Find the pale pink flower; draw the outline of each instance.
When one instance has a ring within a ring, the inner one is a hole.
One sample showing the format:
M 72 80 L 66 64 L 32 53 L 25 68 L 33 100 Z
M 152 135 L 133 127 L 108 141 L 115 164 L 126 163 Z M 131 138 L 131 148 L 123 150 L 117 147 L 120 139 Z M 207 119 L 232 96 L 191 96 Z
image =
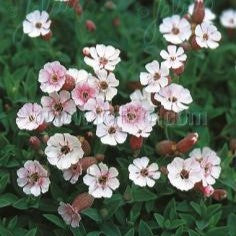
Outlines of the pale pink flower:
M 79 227 L 79 222 L 80 224 L 81 217 L 77 209 L 70 204 L 68 203 L 60 202 L 60 206 L 58 208 L 58 212 L 61 216 L 67 225 L 69 225 L 74 228 Z
M 99 96 L 103 97 L 106 100 L 110 102 L 117 93 L 117 89 L 115 88 L 119 85 L 119 81 L 115 78 L 115 75 L 111 72 L 107 72 L 106 70 L 102 69 L 103 70 L 96 71 L 97 79 L 96 77 L 96 82 L 99 89 Z
M 110 198 L 112 195 L 112 191 L 118 188 L 120 184 L 118 179 L 117 178 L 118 174 L 119 174 L 116 168 L 112 167 L 108 168 L 109 167 L 105 164 L 101 163 L 97 164 L 99 165 L 95 164 L 91 166 L 87 169 L 87 173 L 84 177 L 83 180 L 85 185 L 89 186 L 89 194 L 96 198 L 102 198 L 100 197 Z
M 219 46 L 219 42 L 221 39 L 221 34 L 217 29 L 212 23 L 204 22 L 201 24 L 196 26 L 195 30 L 196 40 L 197 44 L 202 48 L 209 48 L 214 49 L 218 47 Z
M 202 150 L 199 148 L 194 149 L 189 155 L 192 158 L 199 162 L 202 169 L 203 174 L 202 179 L 202 183 L 204 187 L 215 184 L 216 179 L 218 179 L 220 175 L 221 171 L 221 169 L 220 164 L 221 160 L 214 151 L 207 147 L 204 147 Z
M 168 83 L 169 69 L 165 65 L 161 63 L 160 67 L 159 64 L 159 62 L 155 60 L 150 63 L 148 63 L 145 67 L 148 72 L 141 72 L 140 75 L 140 81 L 142 85 L 146 86 L 145 89 L 147 92 L 151 93 L 158 92 L 161 88 L 166 86 Z
M 185 62 L 187 58 L 187 56 L 184 52 L 184 50 L 182 47 L 178 47 L 178 48 L 174 45 L 170 45 L 167 47 L 167 51 L 163 50 L 161 50 L 160 55 L 164 60 L 163 64 L 168 68 L 177 69 L 184 65 Z
M 152 127 L 156 124 L 157 116 L 153 113 L 151 112 L 154 110 L 150 110 L 150 105 L 142 102 L 142 103 L 138 101 L 133 101 L 124 105 L 120 106 L 119 111 L 119 116 L 117 122 L 118 126 L 121 127 L 124 132 L 128 132 L 128 133 L 139 137 L 141 133 L 142 135 L 142 130 L 145 129 L 148 125 L 148 127 Z
M 94 98 L 98 95 L 98 88 L 95 82 L 95 79 L 91 76 L 89 76 L 86 81 L 82 81 L 76 84 L 76 85 L 71 94 L 72 94 L 72 97 L 75 103 L 79 108 L 80 110 L 84 110 L 84 106 L 88 101 L 89 99 Z
M 70 124 L 71 122 L 72 115 L 76 112 L 76 106 L 74 102 L 70 97 L 70 93 L 67 91 L 63 90 L 58 93 L 54 92 L 54 93 L 49 94 L 49 96 L 43 96 L 41 99 L 41 103 L 43 107 L 44 116 L 46 122 L 52 122 L 55 126 L 59 127 L 65 124 Z
M 105 115 L 104 123 L 101 123 L 97 125 L 96 134 L 99 138 L 100 137 L 102 143 L 114 146 L 118 144 L 124 143 L 127 137 L 127 133 L 122 131 L 122 130 L 117 124 L 117 120 L 114 116 L 108 115 L 106 117 Z
M 16 123 L 19 129 L 32 130 L 34 130 L 38 128 L 44 122 L 43 111 L 42 107 L 36 103 L 25 103 L 22 108 L 21 107 L 17 114 Z
M 151 111 L 153 111 L 155 107 L 155 106 L 152 102 L 151 93 L 149 93 L 144 89 L 140 90 L 139 89 L 135 90 L 132 94 L 131 92 L 130 97 L 131 101 L 136 101 L 147 104 L 147 106 L 151 107 L 148 109 Z
M 80 161 L 75 164 L 71 165 L 70 168 L 66 169 L 63 170 L 63 177 L 66 181 L 70 181 L 71 184 L 75 184 L 78 180 L 79 176 L 83 175 L 82 174 L 82 166 L 80 162 Z
M 180 44 L 185 41 L 189 39 L 192 34 L 191 28 L 191 24 L 184 18 L 182 18 L 178 15 L 174 15 L 170 17 L 168 17 L 163 19 L 163 23 L 160 26 L 160 31 L 163 35 L 166 40 L 167 41 L 173 44 Z
M 45 11 L 40 12 L 39 10 L 36 10 L 26 15 L 26 18 L 23 22 L 23 32 L 31 37 L 45 36 L 46 35 L 50 33 L 50 29 L 51 21 L 47 12 Z
M 96 125 L 103 123 L 104 119 L 104 116 L 109 113 L 110 106 L 108 102 L 105 102 L 103 98 L 99 97 L 95 98 L 93 98 L 89 99 L 87 103 L 84 106 L 84 110 L 88 112 L 85 113 L 85 117 L 88 122 L 92 122 Z
M 74 136 L 67 133 L 62 134 L 58 133 L 54 134 L 56 135 L 51 136 L 47 142 L 47 146 L 45 150 L 45 153 L 49 162 L 51 165 L 55 165 L 58 169 L 68 169 L 71 165 L 75 164 L 83 157 L 84 153 L 83 149 L 82 151 L 81 143 L 78 138 Z
M 43 92 L 45 92 L 50 93 L 59 91 L 63 86 L 65 82 L 66 78 L 66 73 L 67 71 L 65 67 L 60 64 L 60 62 L 56 61 L 52 62 L 50 62 L 45 64 L 43 69 L 40 70 L 38 80 L 41 84 L 40 87 Z
M 173 161 L 169 164 L 167 166 L 168 174 L 168 178 L 171 184 L 178 189 L 182 191 L 187 191 L 193 188 L 196 183 L 200 181 L 201 181 L 202 175 L 201 167 L 200 167 L 199 163 L 191 158 L 189 158 L 185 160 L 179 157 L 175 157 Z
M 236 10 L 232 9 L 227 9 L 229 10 L 224 10 L 221 15 L 220 17 L 220 21 L 223 26 L 230 29 L 235 29 L 236 27 Z
M 188 107 L 187 105 L 191 103 L 193 101 L 190 93 L 188 89 L 186 89 L 182 86 L 178 84 L 173 83 L 162 89 L 157 93 L 155 94 L 154 98 L 161 103 L 162 106 L 167 110 L 171 110 L 177 113 L 182 111 L 189 108 Z
M 87 54 L 84 59 L 85 63 L 90 66 L 96 71 L 101 69 L 105 69 L 109 71 L 113 71 L 115 68 L 115 67 L 120 61 L 121 60 L 119 56 L 120 52 L 120 50 L 116 49 L 112 46 L 106 46 L 102 44 L 97 44 L 96 47 L 85 48 L 87 49 Z
M 203 188 L 203 193 L 205 197 L 209 197 L 214 193 L 214 189 L 211 185 L 207 185 L 207 186 Z
M 152 187 L 155 185 L 155 181 L 160 178 L 160 171 L 158 171 L 159 168 L 157 164 L 155 163 L 149 164 L 149 159 L 146 157 L 140 157 L 142 158 L 137 158 L 133 160 L 133 164 L 130 164 L 128 168 L 129 172 L 129 179 L 135 182 L 133 183 L 142 187 L 149 186 L 147 187 Z
M 211 10 L 211 9 L 205 7 L 205 15 L 203 21 L 206 22 L 213 22 L 211 21 L 215 20 L 216 16 Z M 188 13 L 191 15 L 193 14 L 194 6 L 194 4 L 191 4 L 188 9 Z
M 48 171 L 37 161 L 32 161 L 30 160 L 25 162 L 24 167 L 21 168 L 17 170 L 17 177 L 18 175 L 17 181 L 18 185 L 23 188 L 24 193 L 29 194 L 31 194 L 35 196 L 39 196 L 42 192 L 43 193 L 47 192 L 49 188 L 50 182 L 48 175 Z
M 80 70 L 79 70 L 75 68 L 69 68 L 67 72 L 67 74 L 74 78 L 76 84 L 80 82 L 84 82 L 88 80 L 88 79 L 91 75 L 86 71 L 82 69 Z

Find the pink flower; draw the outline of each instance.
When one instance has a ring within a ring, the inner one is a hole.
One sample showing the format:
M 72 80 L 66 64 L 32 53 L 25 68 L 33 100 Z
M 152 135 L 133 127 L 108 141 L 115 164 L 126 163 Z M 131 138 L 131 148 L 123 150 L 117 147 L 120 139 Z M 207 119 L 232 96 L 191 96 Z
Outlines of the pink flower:
M 19 129 L 32 130 L 34 130 L 38 128 L 44 122 L 43 113 L 42 107 L 36 103 L 27 103 L 23 105 L 23 106 L 18 112 L 17 114 L 16 123 Z
M 118 173 L 117 169 L 113 167 L 109 168 L 106 164 L 100 163 L 99 164 L 95 164 L 91 166 L 87 169 L 87 173 L 84 177 L 83 180 L 85 184 L 89 186 L 89 194 L 96 198 L 102 198 L 100 197 L 110 198 L 112 195 L 112 190 L 114 190 L 118 188 L 120 184 L 118 178 L 117 180 Z
M 76 111 L 76 107 L 74 102 L 70 97 L 70 93 L 67 91 L 63 90 L 58 93 L 54 92 L 54 93 L 49 94 L 49 96 L 44 96 L 41 98 L 41 102 L 43 106 L 43 110 L 46 123 L 47 122 L 52 122 L 53 120 L 53 124 L 58 127 L 62 126 L 64 124 L 70 124 L 71 122 L 71 117 Z
M 17 182 L 20 187 L 23 187 L 23 191 L 27 194 L 33 194 L 34 196 L 38 196 L 42 193 L 43 193 L 47 192 L 49 188 L 50 182 L 48 175 L 48 171 L 45 169 L 43 167 L 38 161 L 32 161 L 30 160 L 25 162 L 24 167 L 21 168 L 17 170 L 17 174 L 18 178 L 17 177 Z
M 209 197 L 214 193 L 214 189 L 211 185 L 207 185 L 209 186 L 204 187 L 203 192 L 204 196 Z
M 133 101 L 124 105 L 120 106 L 119 111 L 119 115 L 117 123 L 122 129 L 124 131 L 136 136 L 142 136 L 142 131 L 146 129 L 151 131 L 153 126 L 156 124 L 157 116 L 151 112 L 154 110 L 150 110 L 150 104 L 147 104 L 143 102 L 142 103 L 138 101 Z
M 191 158 L 199 162 L 202 169 L 203 174 L 202 181 L 203 186 L 206 187 L 206 186 L 215 184 L 217 178 L 218 179 L 219 178 L 221 171 L 220 163 L 221 161 L 220 159 L 214 151 L 207 147 L 204 147 L 201 151 L 200 147 L 195 149 L 189 154 Z
M 86 110 L 85 117 L 88 122 L 92 122 L 96 125 L 103 123 L 104 120 L 104 116 L 109 112 L 110 106 L 108 102 L 105 102 L 103 98 L 99 97 L 95 98 L 93 98 L 89 99 L 87 103 L 84 106 L 84 110 Z
M 85 81 L 82 81 L 76 84 L 76 86 L 72 92 L 72 97 L 75 103 L 79 108 L 80 110 L 84 110 L 84 106 L 88 101 L 90 98 L 94 98 L 96 97 L 98 93 L 98 89 L 94 79 L 92 76 L 88 76 L 90 77 Z
M 82 166 L 80 161 L 78 162 L 77 163 L 73 165 L 68 169 L 63 170 L 63 176 L 66 181 L 70 181 L 70 183 L 75 184 L 78 180 L 79 176 L 82 175 Z
M 40 70 L 38 79 L 41 84 L 40 87 L 43 92 L 45 92 L 50 93 L 59 91 L 63 86 L 65 82 L 66 78 L 66 73 L 67 71 L 65 67 L 61 65 L 58 61 L 54 61 L 56 62 L 47 63 L 45 64 L 43 69 Z

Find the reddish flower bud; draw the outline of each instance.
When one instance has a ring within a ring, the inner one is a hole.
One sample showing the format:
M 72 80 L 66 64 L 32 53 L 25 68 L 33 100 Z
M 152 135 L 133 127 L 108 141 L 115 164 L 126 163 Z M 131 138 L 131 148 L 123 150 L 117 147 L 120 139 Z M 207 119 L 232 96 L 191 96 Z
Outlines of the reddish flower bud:
M 79 161 L 83 171 L 87 170 L 90 166 L 97 163 L 97 159 L 95 157 L 89 156 L 87 157 L 83 157 L 85 158 L 80 159 L 80 161 Z
M 230 149 L 234 155 L 235 152 L 236 154 L 236 139 L 234 138 L 230 140 Z
M 195 184 L 194 189 L 199 192 L 202 193 L 205 197 L 209 197 L 213 195 L 212 194 L 214 193 L 214 188 L 210 185 L 209 185 L 205 187 L 202 185 L 202 182 L 199 182 Z
M 37 131 L 40 133 L 44 131 L 48 128 L 48 124 L 45 122 L 40 125 L 39 126 L 36 130 Z
M 160 155 L 165 155 L 163 156 L 170 155 L 174 155 L 176 151 L 176 142 L 169 140 L 164 140 L 156 144 L 155 148 L 156 152 Z
M 90 51 L 88 47 L 83 48 L 83 52 L 82 50 L 84 56 L 88 56 L 89 58 L 90 54 Z
M 188 51 L 191 50 L 191 44 L 188 42 L 183 42 L 181 45 L 182 48 L 183 46 L 184 51 Z
M 196 133 L 189 133 L 186 137 L 179 141 L 176 146 L 178 151 L 178 152 L 182 153 L 186 153 L 187 152 L 194 146 L 198 139 L 198 134 Z
M 96 26 L 94 22 L 91 20 L 86 20 L 86 24 L 85 22 L 86 27 L 89 32 L 92 32 L 96 30 Z
M 43 135 L 42 139 L 43 143 L 45 143 L 46 144 L 49 139 L 49 135 L 48 134 L 44 134 L 46 135 Z
M 160 171 L 163 175 L 167 176 L 168 174 L 168 172 L 167 167 L 163 166 L 160 167 Z
M 74 89 L 75 85 L 75 80 L 72 76 L 68 75 L 66 75 L 66 79 L 64 84 L 62 88 L 62 90 L 72 91 Z
M 79 3 L 79 1 L 77 0 L 71 0 L 67 1 L 67 3 L 70 7 L 75 8 Z
M 78 4 L 75 8 L 74 7 L 75 11 L 77 14 L 78 15 L 80 16 L 83 12 L 83 10 L 81 6 L 79 5 Z
M 193 50 L 198 50 L 202 48 L 197 44 L 196 37 L 197 36 L 193 36 L 190 40 L 191 46 Z
M 205 16 L 205 10 L 204 1 L 202 0 L 195 0 L 195 1 L 192 17 L 192 22 L 197 23 L 195 24 L 200 24 L 202 23 Z
M 129 81 L 127 84 L 128 88 L 133 91 L 138 89 L 142 89 L 142 87 L 143 87 L 139 81 Z
M 105 154 L 96 154 L 95 156 L 96 160 L 100 162 L 104 161 L 105 156 L 103 155 Z
M 46 41 L 48 41 L 52 38 L 52 34 L 51 30 L 48 34 L 41 36 L 42 39 Z
M 164 107 L 161 107 L 159 111 L 159 117 L 167 122 L 169 122 L 173 123 L 177 122 L 178 118 L 178 113 L 176 113 L 173 111 L 165 110 Z
M 133 150 L 133 151 L 141 149 L 143 144 L 143 137 L 139 136 L 141 137 L 137 137 L 133 135 L 131 135 L 129 141 L 131 150 Z
M 173 69 L 173 73 L 177 76 L 181 75 L 184 71 L 185 70 L 185 66 L 183 65 L 178 68 L 176 69 Z
M 81 142 L 81 146 L 84 152 L 84 156 L 86 156 L 90 155 L 91 151 L 91 146 L 87 140 L 83 137 L 82 136 L 78 136 L 79 141 Z
M 76 212 L 80 212 L 86 209 L 91 207 L 93 203 L 94 199 L 93 196 L 87 193 L 84 193 L 80 194 L 76 197 L 72 203 L 72 207 L 78 211 Z
M 41 143 L 40 139 L 36 136 L 31 136 L 29 139 L 29 143 L 32 148 L 36 150 L 38 150 L 40 148 L 41 144 Z
M 191 15 L 190 14 L 186 14 L 182 17 L 189 21 L 191 21 Z
M 212 193 L 212 198 L 216 200 L 217 201 L 221 201 L 227 197 L 227 193 L 226 190 L 222 189 L 215 189 L 213 195 Z
M 120 25 L 120 18 L 119 17 L 115 17 L 112 21 L 112 25 L 116 27 L 119 27 Z

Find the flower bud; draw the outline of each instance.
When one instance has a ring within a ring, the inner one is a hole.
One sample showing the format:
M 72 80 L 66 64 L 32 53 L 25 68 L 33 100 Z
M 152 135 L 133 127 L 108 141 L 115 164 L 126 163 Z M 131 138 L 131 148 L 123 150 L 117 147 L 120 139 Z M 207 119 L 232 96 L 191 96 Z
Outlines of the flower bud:
M 74 89 L 75 85 L 75 80 L 72 76 L 68 75 L 66 75 L 66 79 L 64 84 L 62 88 L 62 90 L 72 91 Z
M 207 185 L 209 186 L 204 187 L 203 191 L 203 195 L 206 197 L 208 197 L 212 196 L 213 192 L 214 194 L 214 189 L 211 185 Z
M 86 24 L 85 22 L 86 27 L 89 32 L 92 32 L 96 30 L 96 26 L 94 22 L 91 20 L 86 20 Z
M 81 161 L 79 161 L 83 171 L 87 170 L 90 166 L 97 163 L 97 159 L 95 157 L 89 156 L 91 157 L 85 157 L 81 159 L 79 160 Z
M 106 1 L 106 3 L 104 5 L 107 9 L 112 10 L 116 9 L 116 5 L 113 1 L 109 0 L 110 1 Z
M 227 193 L 226 190 L 222 189 L 215 189 L 213 195 L 212 193 L 212 198 L 216 200 L 217 201 L 221 201 L 227 197 Z
M 195 0 L 195 1 L 192 17 L 192 22 L 196 23 L 197 24 L 201 24 L 203 22 L 205 15 L 205 10 L 204 1 L 202 0 Z
M 76 197 L 72 203 L 72 207 L 78 211 L 76 212 L 80 212 L 86 209 L 91 207 L 93 203 L 94 199 L 93 196 L 87 193 L 84 193 L 80 194 Z
M 181 45 L 181 47 L 185 50 L 183 51 L 187 51 L 191 50 L 191 44 L 188 42 L 183 42 Z
M 67 4 L 71 7 L 74 8 L 79 4 L 78 0 L 70 0 L 68 2 L 67 0 Z
M 84 156 L 86 156 L 90 155 L 91 151 L 91 146 L 87 140 L 82 136 L 78 136 L 79 141 L 81 142 L 81 146 L 84 152 Z
M 45 122 L 40 125 L 39 126 L 36 130 L 37 131 L 40 133 L 44 131 L 48 128 L 48 124 Z
M 105 154 L 96 154 L 95 156 L 96 160 L 100 162 L 104 161 L 105 156 L 103 155 Z
M 169 140 L 164 140 L 156 144 L 155 148 L 156 152 L 160 155 L 166 156 L 167 155 L 174 155 L 176 151 L 176 142 Z
M 82 50 L 84 56 L 88 56 L 89 58 L 90 54 L 90 51 L 88 47 L 83 48 L 83 52 Z
M 136 150 L 140 150 L 142 148 L 143 142 L 143 138 L 142 136 L 138 137 L 137 137 L 133 135 L 131 135 L 129 141 L 130 146 L 131 150 L 135 151 Z
M 236 139 L 234 138 L 230 140 L 230 149 L 234 155 L 236 152 Z
M 38 150 L 40 148 L 41 144 L 41 142 L 38 137 L 34 136 L 31 136 L 29 139 L 29 143 L 32 148 L 36 150 Z
M 198 50 L 202 48 L 197 44 L 196 37 L 197 36 L 193 36 L 190 40 L 191 46 L 193 50 Z
M 143 87 L 139 81 L 130 81 L 127 83 L 128 89 L 129 89 L 133 91 L 134 91 L 138 89 L 142 89 L 142 87 Z
M 46 135 L 43 135 L 42 139 L 43 143 L 45 143 L 46 144 L 49 139 L 49 135 L 48 134 L 44 134 Z
M 194 146 L 198 139 L 198 134 L 196 133 L 189 133 L 186 137 L 179 141 L 176 146 L 178 151 L 178 152 L 182 153 L 186 153 L 187 152 Z
M 178 68 L 176 69 L 173 69 L 173 73 L 177 76 L 181 75 L 184 71 L 185 70 L 185 66 L 183 65 Z
M 155 93 L 151 93 L 151 103 L 156 106 L 159 106 L 160 104 L 161 103 L 154 98 L 155 97 Z
M 167 122 L 174 123 L 176 123 L 178 119 L 178 113 L 176 113 L 173 111 L 165 110 L 164 107 L 161 107 L 159 111 L 159 117 Z
M 42 38 L 42 39 L 46 41 L 48 41 L 52 38 L 52 34 L 53 35 L 51 31 L 47 34 L 40 37 Z
M 81 6 L 79 5 L 78 5 L 74 8 L 76 13 L 76 14 L 80 16 L 83 12 L 83 10 Z
M 119 17 L 115 17 L 112 21 L 112 25 L 116 27 L 119 27 L 120 25 L 120 18 Z
M 160 171 L 163 175 L 167 176 L 168 175 L 168 171 L 166 166 L 162 166 L 160 167 Z

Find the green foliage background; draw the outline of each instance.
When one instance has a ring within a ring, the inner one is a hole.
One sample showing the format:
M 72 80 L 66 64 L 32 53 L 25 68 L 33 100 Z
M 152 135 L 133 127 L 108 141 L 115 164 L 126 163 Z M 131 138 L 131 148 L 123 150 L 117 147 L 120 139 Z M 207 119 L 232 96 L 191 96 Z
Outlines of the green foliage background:
M 168 138 L 178 140 L 191 131 L 198 132 L 200 137 L 197 146 L 208 146 L 217 151 L 222 160 L 222 174 L 215 187 L 227 189 L 228 198 L 219 203 L 206 199 L 194 192 L 182 193 L 171 187 L 163 175 L 153 189 L 135 187 L 128 179 L 127 165 L 133 160 L 128 143 L 115 148 L 105 147 L 97 138 L 93 142 L 93 154 L 105 153 L 105 162 L 118 168 L 120 173 L 121 186 L 111 199 L 96 200 L 92 208 L 82 213 L 81 227 L 76 229 L 67 227 L 57 213 L 57 208 L 60 201 L 70 202 L 77 194 L 87 190 L 80 178 L 79 183 L 73 185 L 63 180 L 61 172 L 48 165 L 44 155 L 31 149 L 28 145 L 28 139 L 32 133 L 19 131 L 15 123 L 16 113 L 24 102 L 39 102 L 42 95 L 37 80 L 38 72 L 46 62 L 58 60 L 68 68 L 73 67 L 90 70 L 83 61 L 82 51 L 83 47 L 100 43 L 113 45 L 121 50 L 122 61 L 116 69 L 116 76 L 120 81 L 119 94 L 114 100 L 113 104 L 121 104 L 128 101 L 131 92 L 127 87 L 128 81 L 138 81 L 140 72 L 144 70 L 144 65 L 154 59 L 160 60 L 159 52 L 167 45 L 160 34 L 158 28 L 162 18 L 176 13 L 183 15 L 191 1 L 187 0 L 139 0 L 115 0 L 116 9 L 110 10 L 104 7 L 104 1 L 85 0 L 81 2 L 85 13 L 81 16 L 77 16 L 72 9 L 61 3 L 48 0 L 33 1 L 19 0 L 3 0 L 0 5 L 0 153 L 0 236 L 71 236 L 95 236 L 99 235 L 114 236 L 184 235 L 195 236 L 200 235 L 215 236 L 236 235 L 236 176 L 234 158 L 228 147 L 229 139 L 236 136 L 236 75 L 235 71 L 236 53 L 235 38 L 229 39 L 224 28 L 219 25 L 218 18 L 215 22 L 224 36 L 219 48 L 213 51 L 207 50 L 188 52 L 188 59 L 185 72 L 177 81 L 190 90 L 194 100 L 188 113 L 183 114 L 180 124 L 156 127 L 151 136 L 146 140 L 140 155 L 146 155 L 161 166 L 171 161 L 156 154 L 154 147 L 156 142 Z M 49 192 L 38 198 L 24 195 L 16 182 L 16 170 L 22 166 L 25 160 L 36 159 L 49 167 L 51 173 L 50 178 L 52 183 Z M 26 14 L 36 9 L 47 10 L 53 22 L 52 26 L 53 38 L 48 42 L 23 35 L 22 24 Z M 48 135 L 67 131 L 75 135 L 82 134 L 89 130 L 94 130 L 93 126 L 87 124 L 79 111 L 74 117 L 74 125 L 59 128 L 50 128 Z M 218 15 L 225 9 L 236 6 L 234 1 L 213 1 L 206 1 L 208 6 Z M 97 30 L 91 33 L 86 30 L 84 22 L 91 18 L 96 24 Z M 112 25 L 112 20 L 117 17 L 120 19 L 120 26 L 116 27 Z M 187 122 L 190 116 L 194 122 Z

